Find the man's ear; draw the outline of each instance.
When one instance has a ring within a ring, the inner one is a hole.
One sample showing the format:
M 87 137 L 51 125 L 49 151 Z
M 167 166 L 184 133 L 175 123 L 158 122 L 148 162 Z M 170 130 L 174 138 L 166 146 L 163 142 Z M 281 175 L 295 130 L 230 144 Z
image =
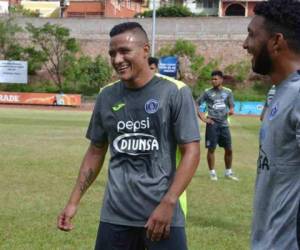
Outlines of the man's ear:
M 269 48 L 272 53 L 276 55 L 277 54 L 281 51 L 286 49 L 288 45 L 287 46 L 287 42 L 282 33 L 275 33 L 269 41 Z
M 149 43 L 145 43 L 143 47 L 145 57 L 149 58 L 148 57 L 150 52 L 150 47 Z

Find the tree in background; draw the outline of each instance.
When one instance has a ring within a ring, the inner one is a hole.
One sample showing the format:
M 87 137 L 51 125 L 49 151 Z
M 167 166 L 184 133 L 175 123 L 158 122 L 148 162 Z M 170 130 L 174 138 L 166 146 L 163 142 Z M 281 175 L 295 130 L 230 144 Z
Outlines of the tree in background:
M 71 60 L 75 60 L 75 55 L 79 50 L 79 46 L 74 38 L 71 38 L 69 29 L 59 26 L 59 25 L 47 23 L 41 27 L 36 27 L 29 23 L 28 22 L 26 28 L 30 35 L 30 38 L 33 44 L 42 55 L 42 57 L 48 59 L 43 64 L 47 70 L 51 78 L 60 91 L 64 90 L 63 89 L 63 72 L 68 66 L 66 62 L 70 62 Z
M 32 11 L 28 9 L 26 9 L 21 5 L 13 5 L 15 6 L 10 6 L 9 9 L 9 13 L 15 16 L 19 16 L 32 17 L 39 17 L 40 15 L 39 11 L 35 10 L 36 11 Z
M 101 87 L 102 87 L 111 80 L 112 74 L 112 69 L 107 61 L 102 57 L 98 56 L 94 59 L 88 56 L 82 56 L 77 60 L 73 60 L 70 56 L 68 66 L 64 73 L 64 86 L 69 89 L 72 89 L 85 95 L 94 95 L 98 93 Z
M 32 46 L 20 45 L 17 36 L 18 33 L 23 32 L 23 29 L 17 25 L 13 23 L 13 18 L 5 19 L 0 21 L 0 59 L 5 60 L 19 60 L 28 62 L 28 71 L 29 75 L 35 74 L 37 70 L 41 69 L 42 65 L 47 59 L 38 51 Z
M 13 23 L 13 21 L 10 17 L 9 19 L 4 19 L 0 21 L 0 59 L 5 60 L 11 59 L 11 57 L 15 52 L 19 53 L 21 49 L 21 47 L 17 41 L 16 36 L 16 34 L 22 30 L 20 27 Z
M 193 14 L 189 9 L 188 7 L 180 5 L 174 5 L 170 6 L 165 6 L 159 7 L 156 11 L 156 16 L 159 17 L 184 17 L 193 16 Z M 148 10 L 136 16 L 148 17 L 152 17 L 153 10 Z

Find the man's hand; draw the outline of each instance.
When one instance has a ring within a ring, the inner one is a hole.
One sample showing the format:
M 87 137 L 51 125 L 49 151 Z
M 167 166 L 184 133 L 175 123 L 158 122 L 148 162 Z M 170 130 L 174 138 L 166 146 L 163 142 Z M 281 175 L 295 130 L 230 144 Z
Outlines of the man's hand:
M 77 207 L 73 205 L 67 205 L 62 211 L 59 215 L 57 219 L 57 225 L 58 229 L 59 229 L 63 231 L 69 231 L 73 229 L 74 227 L 71 223 L 71 219 L 75 216 L 77 209 Z
M 214 121 L 210 118 L 206 118 L 205 123 L 210 124 L 214 124 Z
M 234 109 L 232 108 L 230 108 L 228 114 L 230 116 L 234 114 Z
M 168 238 L 170 233 L 170 228 L 172 220 L 174 207 L 176 203 L 177 202 L 169 202 L 164 197 L 159 205 L 158 205 L 149 218 L 145 226 L 146 229 L 147 227 L 147 238 L 153 241 L 159 241 L 159 240 Z

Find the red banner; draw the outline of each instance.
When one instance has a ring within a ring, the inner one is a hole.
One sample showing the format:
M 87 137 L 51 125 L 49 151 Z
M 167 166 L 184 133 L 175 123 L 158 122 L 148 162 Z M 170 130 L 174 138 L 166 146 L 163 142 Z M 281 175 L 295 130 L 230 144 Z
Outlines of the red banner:
M 49 105 L 70 106 L 80 106 L 81 104 L 81 95 L 75 94 L 66 94 L 44 93 L 31 93 L 11 92 L 0 92 L 0 103 L 3 104 L 26 104 L 45 105 Z

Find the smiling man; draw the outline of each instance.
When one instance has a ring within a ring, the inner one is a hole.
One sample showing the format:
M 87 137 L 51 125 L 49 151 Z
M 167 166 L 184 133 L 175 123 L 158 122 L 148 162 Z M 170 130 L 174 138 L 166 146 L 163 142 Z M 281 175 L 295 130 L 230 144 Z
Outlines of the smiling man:
M 189 88 L 183 83 L 166 77 L 154 75 L 148 66 L 149 45 L 146 33 L 140 24 L 133 22 L 118 24 L 110 31 L 109 53 L 112 65 L 119 76 L 120 80 L 103 88 L 99 93 L 87 133 L 87 137 L 90 141 L 90 145 L 82 163 L 77 181 L 67 204 L 58 217 L 58 228 L 65 231 L 70 231 L 73 227 L 71 221 L 75 214 L 82 196 L 96 178 L 102 167 L 108 146 L 110 153 L 108 180 L 104 197 L 95 249 L 110 250 L 161 250 L 165 249 L 180 250 L 186 250 L 187 246 L 184 225 L 184 215 L 177 198 L 186 188 L 195 172 L 199 162 L 199 129 L 193 101 Z M 181 159 L 176 170 L 176 150 L 178 146 L 181 153 Z
M 256 15 L 248 26 L 248 36 L 244 43 L 244 47 L 252 56 L 252 67 L 254 72 L 270 76 L 273 84 L 276 85 L 276 91 L 270 107 L 266 111 L 262 124 L 260 134 L 260 143 L 254 204 L 254 213 L 252 229 L 252 250 L 295 250 L 300 249 L 300 144 L 300 17 L 300 0 L 271 0 L 257 4 L 254 11 Z

